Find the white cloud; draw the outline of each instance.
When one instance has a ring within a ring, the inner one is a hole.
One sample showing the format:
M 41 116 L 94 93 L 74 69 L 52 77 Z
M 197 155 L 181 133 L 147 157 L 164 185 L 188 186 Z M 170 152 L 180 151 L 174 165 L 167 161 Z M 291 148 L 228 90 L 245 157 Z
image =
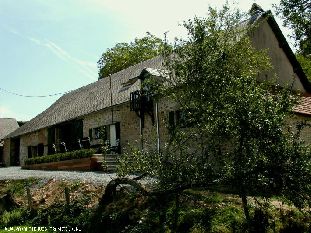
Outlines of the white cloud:
M 189 1 L 171 0 L 159 0 L 155 1 L 149 0 L 91 0 L 87 1 L 83 1 L 86 7 L 93 7 L 104 12 L 110 11 L 118 20 L 123 21 L 135 35 L 134 36 L 139 37 L 143 35 L 148 31 L 162 38 L 164 37 L 164 33 L 168 31 L 168 37 L 170 40 L 177 36 L 179 37 L 187 35 L 185 29 L 179 25 L 185 20 L 191 19 L 195 16 L 206 16 L 209 6 L 221 8 L 220 7 L 225 4 L 226 0 L 220 0 L 216 1 L 210 0 L 193 0 Z M 229 0 L 229 4 L 244 11 L 248 11 L 256 0 Z M 268 10 L 272 8 L 272 3 L 278 3 L 280 0 L 264 0 L 256 2 L 262 6 L 264 10 Z
M 47 48 L 61 59 L 67 62 L 69 62 L 77 66 L 82 73 L 91 80 L 94 81 L 96 78 L 97 80 L 97 67 L 95 63 L 90 62 L 79 59 L 71 55 L 65 50 L 53 42 L 49 40 L 46 40 L 46 41 L 43 45 L 47 47 Z
M 13 28 L 8 28 L 6 27 L 9 32 L 29 41 L 39 46 L 41 46 L 46 48 L 55 55 L 62 60 L 66 62 L 68 62 L 76 66 L 79 70 L 84 76 L 85 77 L 92 81 L 96 81 L 97 79 L 97 67 L 96 63 L 89 62 L 75 57 L 55 43 L 47 39 L 43 40 L 41 40 L 37 38 L 25 35 L 22 34 Z

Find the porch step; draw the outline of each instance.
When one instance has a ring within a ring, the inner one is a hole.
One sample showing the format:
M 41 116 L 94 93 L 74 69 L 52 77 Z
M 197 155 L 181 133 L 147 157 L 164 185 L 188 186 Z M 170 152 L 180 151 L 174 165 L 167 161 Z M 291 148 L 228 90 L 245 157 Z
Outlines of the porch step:
M 115 172 L 118 164 L 117 159 L 118 155 L 114 154 L 109 154 L 98 158 L 97 163 L 97 167 L 100 167 L 102 171 L 109 173 Z

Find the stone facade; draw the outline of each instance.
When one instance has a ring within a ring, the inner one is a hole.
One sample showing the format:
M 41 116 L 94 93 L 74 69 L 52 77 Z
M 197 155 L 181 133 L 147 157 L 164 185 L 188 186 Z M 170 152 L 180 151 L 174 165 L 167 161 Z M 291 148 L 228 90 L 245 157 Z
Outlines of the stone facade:
M 125 103 L 117 106 L 112 107 L 87 115 L 83 117 L 83 136 L 88 138 L 89 134 L 89 130 L 103 126 L 108 126 L 116 123 L 120 123 L 120 139 L 121 151 L 123 146 L 139 138 L 140 127 L 139 126 L 139 119 L 135 112 L 130 111 L 129 103 Z M 94 137 L 91 141 L 91 144 L 103 143 L 100 139 L 94 139 Z
M 83 121 L 83 136 L 88 138 L 89 134 L 89 130 L 92 128 L 96 128 L 101 126 L 110 125 L 119 122 L 120 124 L 120 139 L 121 151 L 122 153 L 126 151 L 129 145 L 134 146 L 140 148 L 147 146 L 154 145 L 154 147 L 157 147 L 157 139 L 160 138 L 159 142 L 160 146 L 164 144 L 168 137 L 167 120 L 168 116 L 168 112 L 176 109 L 176 104 L 173 104 L 171 101 L 163 100 L 158 103 L 158 114 L 156 114 L 156 106 L 154 103 L 154 122 L 152 122 L 152 118 L 146 113 L 144 117 L 145 119 L 144 126 L 141 130 L 141 120 L 134 111 L 130 111 L 129 103 L 126 103 L 106 109 L 84 116 Z M 102 141 L 94 139 L 91 142 L 92 144 L 101 143 Z M 156 116 L 158 116 L 158 122 L 157 120 Z M 156 132 L 158 127 L 158 133 Z
M 147 114 L 145 114 L 145 122 L 144 127 L 141 131 L 140 123 L 140 119 L 135 112 L 130 111 L 129 103 L 125 103 L 114 107 L 101 110 L 97 112 L 91 113 L 81 118 L 83 122 L 83 137 L 89 137 L 90 129 L 92 129 L 117 123 L 120 123 L 120 139 L 121 153 L 127 153 L 129 145 L 140 148 L 154 147 L 151 149 L 163 149 L 166 143 L 168 142 L 170 135 L 168 128 L 168 118 L 169 112 L 178 110 L 177 104 L 167 99 L 162 99 L 157 103 L 158 107 L 154 103 L 154 122 L 152 122 L 152 118 Z M 28 147 L 35 147 L 40 143 L 44 145 L 44 155 L 48 154 L 47 146 L 48 144 L 48 129 L 47 128 L 28 134 L 20 136 L 20 162 L 22 166 L 25 160 L 28 156 Z M 307 144 L 311 143 L 311 127 L 306 127 L 302 132 L 302 136 Z M 306 117 L 297 115 L 288 121 L 291 126 L 295 127 L 296 123 L 306 120 Z M 9 165 L 10 153 L 10 147 L 5 147 L 5 163 Z M 104 142 L 100 139 L 92 138 L 91 143 L 92 145 L 102 143 Z M 6 143 L 11 144 L 11 148 L 13 143 L 10 143 L 10 139 L 6 139 Z M 158 111 L 156 114 L 156 108 Z
M 297 114 L 298 115 L 295 115 L 289 119 L 287 120 L 288 124 L 294 132 L 297 132 L 296 127 L 298 124 L 303 123 L 308 123 L 302 129 L 300 133 L 300 137 L 304 142 L 307 145 L 311 145 L 311 127 L 310 116 Z
M 29 134 L 23 135 L 20 138 L 20 153 L 19 151 L 20 157 L 20 164 L 23 165 L 26 158 L 28 158 L 28 153 L 29 147 L 36 148 L 39 144 L 43 144 L 44 148 L 43 154 L 46 155 L 48 150 L 48 146 L 47 148 L 48 142 L 48 132 L 46 128 Z
M 155 111 L 156 109 L 154 103 L 154 122 L 152 122 L 152 117 L 145 113 L 145 121 L 144 126 L 141 130 L 141 121 L 137 114 L 130 110 L 129 102 L 88 114 L 80 118 L 83 123 L 83 137 L 90 137 L 90 130 L 93 129 L 104 126 L 108 126 L 116 123 L 120 123 L 120 138 L 121 154 L 127 151 L 129 145 L 139 148 L 154 146 L 155 150 L 158 146 L 163 147 L 169 136 L 169 133 L 167 128 L 168 112 L 171 111 L 176 110 L 176 104 L 166 100 L 161 100 L 158 104 L 158 111 L 157 116 Z M 29 151 L 32 148 L 36 148 L 40 144 L 44 144 L 44 155 L 48 155 L 48 127 L 37 131 L 20 136 L 20 148 L 19 152 L 20 160 L 20 164 L 23 165 L 26 158 L 28 158 Z M 5 163 L 9 164 L 10 153 L 12 154 L 10 147 L 6 147 L 6 159 Z M 91 145 L 94 145 L 103 143 L 102 139 L 91 138 Z M 34 156 L 38 156 L 35 152 Z

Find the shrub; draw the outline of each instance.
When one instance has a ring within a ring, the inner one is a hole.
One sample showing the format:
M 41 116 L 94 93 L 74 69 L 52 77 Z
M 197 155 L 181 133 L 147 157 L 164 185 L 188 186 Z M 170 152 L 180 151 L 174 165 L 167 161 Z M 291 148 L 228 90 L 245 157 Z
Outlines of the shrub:
M 31 211 L 24 208 L 18 208 L 11 211 L 3 211 L 5 212 L 1 215 L 0 216 L 0 228 L 9 227 L 23 224 L 29 219 L 30 219 L 32 214 Z
M 309 213 L 306 213 L 292 210 L 284 214 L 284 212 L 281 216 L 282 226 L 280 230 L 280 233 L 289 233 L 293 232 L 298 233 L 310 232 L 311 228 L 311 224 L 310 223 L 311 217 Z
M 82 149 L 84 150 L 79 150 L 63 153 L 59 153 L 51 155 L 47 155 L 39 157 L 31 158 L 25 160 L 25 165 L 39 164 L 42 163 L 56 162 L 61 161 L 75 159 L 91 157 L 96 151 L 93 149 Z
M 91 211 L 92 210 L 84 206 L 88 205 L 89 199 L 85 198 L 81 200 L 74 200 L 68 205 L 59 202 L 52 205 L 48 208 L 40 209 L 36 217 L 32 219 L 32 226 L 46 226 L 56 228 L 64 227 L 70 230 L 67 231 L 72 231 L 72 229 L 77 229 L 77 231 L 86 232 L 87 224 L 88 224 Z

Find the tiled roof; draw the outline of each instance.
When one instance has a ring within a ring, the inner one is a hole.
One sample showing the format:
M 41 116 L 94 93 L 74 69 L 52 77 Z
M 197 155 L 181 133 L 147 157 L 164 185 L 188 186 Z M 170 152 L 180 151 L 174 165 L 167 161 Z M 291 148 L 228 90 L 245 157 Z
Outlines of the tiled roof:
M 0 118 L 0 140 L 2 139 L 9 134 L 17 129 L 19 126 L 16 120 L 17 119 L 9 118 Z
M 129 101 L 130 93 L 131 92 L 140 88 L 140 83 L 138 80 L 127 88 L 123 88 L 124 84 L 128 82 L 129 80 L 139 76 L 145 68 L 161 68 L 162 64 L 162 57 L 157 57 L 145 61 L 113 74 L 109 77 L 104 78 L 75 90 L 68 93 L 59 98 L 56 102 L 43 112 L 22 126 L 17 130 L 6 137 L 14 137 L 31 132 L 77 118 L 85 115 L 111 106 L 120 104 Z
M 306 115 L 310 115 L 311 117 L 311 97 L 302 97 L 298 105 L 294 107 L 293 111 L 296 113 Z

